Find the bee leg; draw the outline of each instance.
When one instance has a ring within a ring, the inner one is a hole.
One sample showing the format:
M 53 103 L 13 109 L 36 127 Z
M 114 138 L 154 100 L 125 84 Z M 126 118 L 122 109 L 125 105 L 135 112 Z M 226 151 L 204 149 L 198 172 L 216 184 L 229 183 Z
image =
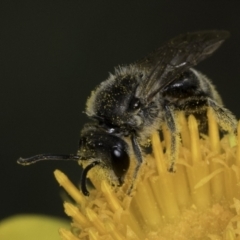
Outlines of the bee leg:
M 87 174 L 89 171 L 90 170 L 97 165 L 101 163 L 99 161 L 95 161 L 85 167 L 82 172 L 81 179 L 81 189 L 82 193 L 86 196 L 89 196 L 89 191 L 87 189 L 87 185 L 86 181 L 87 179 Z
M 130 195 L 132 190 L 133 190 L 135 180 L 136 180 L 140 167 L 143 161 L 142 159 L 142 155 L 140 147 L 136 138 L 136 135 L 135 134 L 131 134 L 131 140 L 134 153 L 137 160 L 137 161 L 134 171 L 133 176 L 133 180 L 129 189 L 127 193 L 128 194 Z
M 235 116 L 227 109 L 219 105 L 214 101 L 212 99 L 208 99 L 208 104 L 214 111 L 215 116 L 218 123 L 220 127 L 224 130 L 228 132 L 236 133 L 237 131 L 237 120 Z
M 179 130 L 176 121 L 175 110 L 173 107 L 166 105 L 165 108 L 165 119 L 168 129 L 169 130 L 171 134 L 170 153 L 170 165 L 168 169 L 169 172 L 175 172 L 175 167 L 176 159 L 178 155 L 179 143 Z

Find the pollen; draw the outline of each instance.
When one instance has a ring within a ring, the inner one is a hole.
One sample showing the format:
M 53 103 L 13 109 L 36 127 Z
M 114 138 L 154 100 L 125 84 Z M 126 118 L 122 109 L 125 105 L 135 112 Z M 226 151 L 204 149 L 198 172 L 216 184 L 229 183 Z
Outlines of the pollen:
M 116 240 L 128 239 L 133 240 L 157 240 L 235 240 L 240 239 L 240 146 L 236 143 L 240 142 L 240 123 L 237 136 L 230 133 L 220 138 L 218 126 L 211 109 L 208 109 L 208 135 L 199 134 L 198 124 L 194 116 L 190 116 L 186 119 L 183 113 L 179 112 L 179 121 L 181 132 L 181 137 L 175 174 L 167 171 L 168 161 L 168 152 L 164 150 L 169 148 L 169 132 L 165 129 L 163 133 L 163 141 L 161 141 L 158 132 L 153 132 L 151 140 L 153 152 L 146 156 L 143 163 L 133 191 L 130 195 L 126 194 L 126 190 L 131 183 L 127 179 L 122 187 L 114 188 L 107 180 L 97 181 L 92 174 L 90 179 L 96 188 L 90 192 L 90 197 L 84 196 L 78 188 L 74 186 L 64 174 L 57 169 L 54 174 L 58 182 L 69 194 L 75 200 L 75 204 L 64 202 L 65 213 L 73 220 L 68 230 L 64 229 L 59 230 L 60 236 L 65 240 L 91 239 Z

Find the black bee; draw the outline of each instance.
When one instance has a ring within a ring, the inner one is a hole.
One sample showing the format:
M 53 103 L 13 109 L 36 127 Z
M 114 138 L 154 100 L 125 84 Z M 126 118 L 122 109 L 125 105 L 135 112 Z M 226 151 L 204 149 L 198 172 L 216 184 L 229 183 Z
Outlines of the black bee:
M 188 115 L 193 114 L 201 119 L 203 126 L 207 108 L 212 107 L 219 125 L 224 131 L 236 132 L 237 121 L 230 111 L 223 107 L 221 98 L 208 78 L 192 68 L 210 55 L 229 37 L 229 33 L 225 31 L 202 31 L 180 35 L 170 40 L 161 47 L 143 59 L 127 66 L 121 66 L 115 69 L 115 73 L 110 75 L 108 79 L 100 84 L 92 93 L 87 102 L 86 113 L 94 122 L 85 125 L 81 133 L 79 149 L 76 155 L 64 155 L 44 154 L 25 159 L 19 158 L 18 163 L 27 165 L 41 160 L 76 160 L 87 164 L 82 174 L 81 187 L 85 195 L 89 194 L 85 184 L 88 171 L 97 165 L 107 170 L 111 179 L 116 180 L 121 186 L 130 164 L 130 155 L 134 155 L 137 161 L 132 177 L 133 184 L 143 160 L 142 156 L 144 145 L 154 130 L 161 130 L 162 124 L 166 124 L 171 134 L 171 143 L 169 165 L 169 171 L 174 171 L 175 166 L 179 132 L 176 115 L 177 111 L 184 111 Z

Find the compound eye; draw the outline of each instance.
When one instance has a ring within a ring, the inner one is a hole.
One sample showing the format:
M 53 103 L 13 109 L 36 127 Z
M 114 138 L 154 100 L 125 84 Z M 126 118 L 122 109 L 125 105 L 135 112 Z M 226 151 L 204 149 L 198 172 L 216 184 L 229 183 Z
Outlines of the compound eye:
M 112 148 L 111 155 L 112 165 L 114 172 L 119 179 L 121 181 L 129 167 L 130 162 L 129 157 L 126 151 L 125 151 L 121 148 L 117 146 L 115 146 Z
M 129 109 L 136 110 L 140 109 L 141 105 L 140 99 L 134 97 L 131 101 L 129 107 L 131 108 Z

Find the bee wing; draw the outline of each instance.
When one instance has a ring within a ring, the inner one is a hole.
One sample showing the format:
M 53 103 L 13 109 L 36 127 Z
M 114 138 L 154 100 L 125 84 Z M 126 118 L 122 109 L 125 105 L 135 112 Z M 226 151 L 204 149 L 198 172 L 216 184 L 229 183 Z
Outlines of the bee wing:
M 225 39 L 229 37 L 229 32 L 225 31 L 205 31 L 189 33 L 180 35 L 172 39 L 166 43 L 156 51 L 151 54 L 142 60 L 136 63 L 138 67 L 147 69 L 149 73 L 143 80 L 139 85 L 136 94 L 137 98 L 144 99 L 148 102 L 160 91 L 163 89 L 173 81 L 184 71 L 196 65 L 203 60 L 209 56 L 223 43 Z

